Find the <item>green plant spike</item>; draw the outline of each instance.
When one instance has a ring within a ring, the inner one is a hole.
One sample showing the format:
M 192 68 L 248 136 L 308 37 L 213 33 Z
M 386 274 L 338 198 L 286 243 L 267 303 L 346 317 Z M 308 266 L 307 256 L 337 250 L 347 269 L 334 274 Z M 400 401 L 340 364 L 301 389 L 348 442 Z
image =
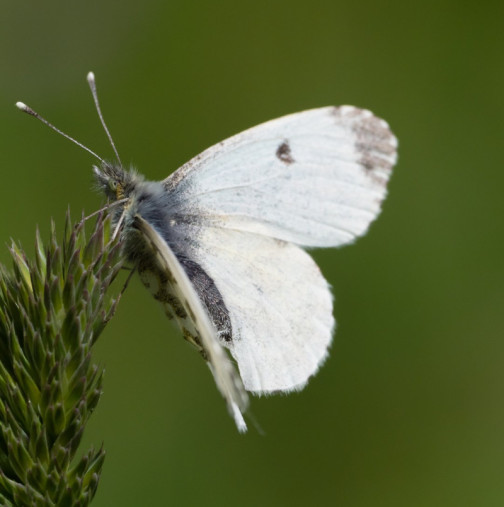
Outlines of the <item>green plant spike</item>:
M 117 301 L 106 294 L 121 267 L 120 244 L 112 239 L 110 219 L 99 216 L 91 234 L 87 239 L 83 220 L 75 225 L 67 214 L 63 240 L 58 242 L 54 223 L 49 241 L 44 245 L 37 230 L 35 245 L 35 259 L 29 260 L 21 248 L 13 242 L 10 248 L 13 260 L 12 271 L 0 265 L 0 505 L 5 506 L 84 506 L 89 504 L 96 491 L 105 454 L 103 448 L 79 453 L 80 459 L 75 458 L 87 422 L 101 395 L 104 369 L 93 363 L 91 349 L 114 312 Z

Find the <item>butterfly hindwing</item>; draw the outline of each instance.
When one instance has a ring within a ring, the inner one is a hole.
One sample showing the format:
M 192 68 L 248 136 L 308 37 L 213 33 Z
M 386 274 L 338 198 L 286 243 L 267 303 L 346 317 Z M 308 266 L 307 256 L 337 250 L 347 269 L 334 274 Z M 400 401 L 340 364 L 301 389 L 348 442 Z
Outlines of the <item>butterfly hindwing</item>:
M 140 236 L 139 240 L 143 242 L 143 251 L 141 259 L 137 265 L 142 280 L 165 307 L 166 311 L 171 311 L 179 323 L 185 338 L 192 342 L 201 350 L 204 357 L 207 361 L 214 376 L 217 386 L 227 402 L 228 408 L 240 431 L 246 431 L 246 425 L 241 414 L 247 409 L 248 400 L 240 378 L 219 342 L 218 333 L 209 315 L 184 268 L 160 234 L 143 218 L 139 215 L 135 215 L 130 231 L 134 229 Z
M 194 254 L 205 270 L 212 278 L 226 303 L 232 326 L 232 338 L 228 341 L 221 340 L 221 344 L 229 349 L 237 362 L 242 380 L 246 389 L 257 394 L 301 389 L 307 381 L 318 369 L 325 358 L 333 335 L 334 321 L 332 310 L 332 296 L 327 283 L 311 256 L 297 246 L 290 243 L 256 234 L 217 228 L 203 230 L 199 240 L 200 248 Z

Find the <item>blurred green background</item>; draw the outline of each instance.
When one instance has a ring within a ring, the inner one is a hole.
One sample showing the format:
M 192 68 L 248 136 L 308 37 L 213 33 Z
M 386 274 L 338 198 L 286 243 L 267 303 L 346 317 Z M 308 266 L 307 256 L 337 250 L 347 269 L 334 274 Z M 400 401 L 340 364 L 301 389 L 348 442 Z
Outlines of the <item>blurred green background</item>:
M 502 237 L 504 174 L 503 156 L 504 124 L 504 3 L 442 1 L 407 2 L 339 1 L 126 1 L 47 2 L 3 0 L 0 25 L 0 155 L 2 176 L 0 238 L 16 237 L 30 250 L 38 223 L 46 237 L 51 217 L 62 227 L 68 204 L 76 214 L 97 209 L 102 199 L 91 190 L 91 156 L 15 110 L 14 102 L 24 100 L 58 126 L 107 158 L 113 155 L 95 114 L 85 77 L 89 69 L 95 72 L 104 113 L 122 157 L 151 179 L 160 180 L 202 149 L 246 128 L 287 113 L 328 104 L 352 104 L 371 109 L 389 122 L 400 141 L 399 161 L 382 214 L 365 238 L 342 250 L 317 251 L 314 255 L 334 289 L 338 331 L 327 363 L 302 393 L 253 400 L 252 412 L 266 434 L 238 435 L 202 359 L 186 344 L 138 280 L 134 280 L 96 350 L 96 358 L 106 366 L 105 392 L 85 435 L 85 446 L 105 444 L 107 456 L 94 506 L 188 505 L 293 506 L 315 505 L 366 506 L 504 506 L 504 241 Z M 0 261 L 8 262 L 7 248 L 1 248 Z

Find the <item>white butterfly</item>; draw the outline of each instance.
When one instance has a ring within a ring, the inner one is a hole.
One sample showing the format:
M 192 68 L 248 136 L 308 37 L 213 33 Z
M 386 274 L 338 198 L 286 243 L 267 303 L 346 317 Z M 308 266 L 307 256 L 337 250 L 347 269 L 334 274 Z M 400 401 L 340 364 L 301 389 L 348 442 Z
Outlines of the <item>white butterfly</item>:
M 247 391 L 258 394 L 300 390 L 325 360 L 335 327 L 330 288 L 314 261 L 303 248 L 335 247 L 349 243 L 364 233 L 379 213 L 396 155 L 397 141 L 385 121 L 376 117 L 369 111 L 349 106 L 319 108 L 282 117 L 247 130 L 208 149 L 184 165 L 162 182 L 148 182 L 134 172 L 124 170 L 99 108 L 94 79 L 91 72 L 88 77 L 99 115 L 117 156 L 117 163 L 101 162 L 100 168 L 94 167 L 96 177 L 108 198 L 116 201 L 115 222 L 124 242 L 124 255 L 137 268 L 144 283 L 165 308 L 166 313 L 178 321 L 185 338 L 196 346 L 208 362 L 217 384 L 240 431 L 247 430 L 243 415 L 248 405 Z M 19 108 L 47 122 L 24 104 L 18 102 Z M 228 349 L 238 366 L 239 376 L 224 350 Z

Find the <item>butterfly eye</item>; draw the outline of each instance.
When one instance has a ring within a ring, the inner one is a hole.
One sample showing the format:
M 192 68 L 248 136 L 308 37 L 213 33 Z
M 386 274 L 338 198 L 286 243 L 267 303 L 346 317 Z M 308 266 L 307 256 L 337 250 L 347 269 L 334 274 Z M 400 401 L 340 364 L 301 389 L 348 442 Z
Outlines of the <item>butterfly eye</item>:
M 115 180 L 111 179 L 110 178 L 108 182 L 109 188 L 114 194 L 116 192 L 117 186 L 117 182 Z

